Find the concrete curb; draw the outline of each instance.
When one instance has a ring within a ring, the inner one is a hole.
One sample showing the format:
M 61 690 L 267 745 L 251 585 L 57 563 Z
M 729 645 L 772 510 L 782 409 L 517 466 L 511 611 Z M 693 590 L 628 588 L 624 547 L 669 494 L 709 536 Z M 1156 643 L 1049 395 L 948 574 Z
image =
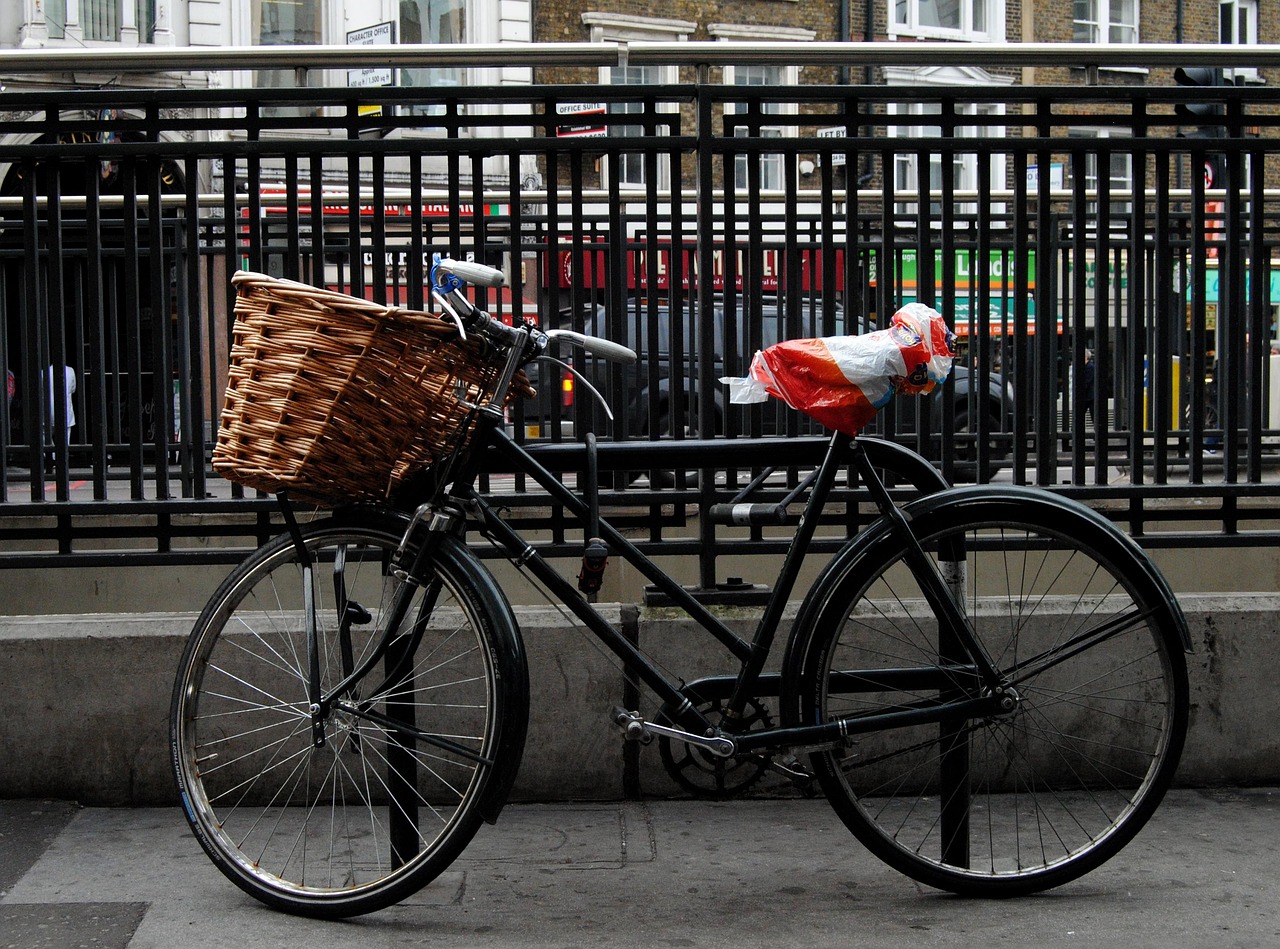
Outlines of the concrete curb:
M 52 797 L 99 805 L 166 803 L 174 799 L 168 761 L 168 718 L 173 676 L 194 615 L 186 613 L 0 617 L 0 797 Z M 529 655 L 533 697 L 527 750 L 514 793 L 515 800 L 620 799 L 625 793 L 670 794 L 680 790 L 666 778 L 655 748 L 627 749 L 606 716 L 609 707 L 623 702 L 625 678 L 591 636 L 550 607 L 517 607 Z M 1280 735 L 1272 725 L 1280 667 L 1280 594 L 1183 596 L 1195 647 L 1190 659 L 1192 707 L 1190 734 L 1178 781 L 1184 786 L 1280 784 Z M 690 676 L 729 671 L 713 643 L 673 610 L 641 609 L 639 639 L 663 661 Z M 752 610 L 728 608 L 721 612 L 734 626 L 749 632 L 756 615 Z M 763 792 L 777 792 L 782 785 L 764 783 Z M 621 607 L 604 607 L 616 621 Z

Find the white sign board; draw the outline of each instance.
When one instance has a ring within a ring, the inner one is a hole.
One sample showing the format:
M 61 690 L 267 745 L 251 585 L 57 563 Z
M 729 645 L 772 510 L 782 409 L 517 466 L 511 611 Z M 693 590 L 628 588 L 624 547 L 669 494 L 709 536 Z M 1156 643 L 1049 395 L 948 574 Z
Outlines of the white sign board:
M 347 32 L 347 45 L 375 46 L 380 45 L 391 45 L 395 43 L 395 22 L 390 21 Z M 393 70 L 389 67 L 365 67 L 367 68 L 347 70 L 347 85 L 352 88 L 362 88 L 388 86 L 394 85 Z
M 556 105 L 557 114 L 565 117 L 575 124 L 558 126 L 557 136 L 599 137 L 607 135 L 607 127 L 592 123 L 592 117 L 606 114 L 606 107 L 604 103 L 562 103 Z
M 1060 191 L 1065 189 L 1065 166 L 1061 163 L 1050 163 L 1049 189 Z M 1035 164 L 1029 164 L 1026 171 L 1026 180 L 1028 192 L 1038 192 L 1040 182 L 1039 166 Z
M 847 132 L 844 127 L 828 127 L 816 129 L 816 136 L 820 138 L 846 138 Z M 846 154 L 843 152 L 833 152 L 830 158 L 830 163 L 833 168 L 846 165 Z

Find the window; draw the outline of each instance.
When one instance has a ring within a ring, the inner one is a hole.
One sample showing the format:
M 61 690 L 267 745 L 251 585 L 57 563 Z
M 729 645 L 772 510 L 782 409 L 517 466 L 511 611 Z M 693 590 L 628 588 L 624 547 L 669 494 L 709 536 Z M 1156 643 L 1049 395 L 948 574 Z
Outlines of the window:
M 119 41 L 121 13 L 119 0 L 82 0 L 80 13 L 83 36 L 86 40 Z
M 785 164 L 783 153 L 765 151 L 735 156 L 734 179 L 739 190 L 750 187 L 753 162 L 759 162 L 759 188 L 773 190 L 785 188 Z M 758 100 L 759 119 L 752 119 L 749 124 L 733 124 L 735 137 L 778 138 L 794 136 L 799 133 L 796 125 L 780 122 L 770 123 L 768 115 L 794 115 L 799 111 L 796 102 Z M 787 27 L 713 23 L 708 26 L 708 32 L 718 40 L 786 41 L 801 42 L 813 41 L 815 34 L 811 30 Z M 800 69 L 796 66 L 755 65 L 724 68 L 724 84 L 757 87 L 777 87 L 794 86 L 799 83 Z M 747 102 L 734 102 L 731 97 L 726 97 L 725 111 L 727 124 L 737 122 L 729 116 L 749 111 Z
M 929 217 L 934 225 L 941 225 L 943 203 L 936 198 L 942 193 L 943 176 L 950 167 L 951 186 L 958 193 L 978 191 L 978 155 L 957 146 L 949 161 L 937 154 L 928 155 L 928 175 L 920 174 L 919 153 L 905 149 L 893 156 L 893 188 L 898 192 L 919 192 L 929 197 Z M 955 129 L 955 141 L 965 141 L 989 137 L 1004 138 L 1004 127 L 981 123 Z M 911 138 L 942 137 L 943 127 L 913 122 L 896 128 L 897 134 Z M 991 155 L 991 188 L 1005 188 L 1005 155 Z M 984 116 L 1004 114 L 1004 106 L 987 102 L 977 105 L 960 106 L 963 113 Z M 940 114 L 940 106 L 931 101 L 910 105 L 903 114 L 921 117 Z M 978 201 L 956 201 L 955 214 L 974 215 L 978 213 Z M 896 206 L 900 214 L 917 214 L 920 202 L 905 201 Z M 998 215 L 1001 205 L 991 205 Z
M 628 187 L 643 187 L 649 185 L 644 152 L 620 153 L 616 158 L 620 183 Z M 628 65 L 610 67 L 608 80 L 612 85 L 628 84 L 655 84 L 661 82 L 661 67 Z M 608 132 L 612 136 L 640 137 L 646 134 L 644 125 L 611 125 Z M 612 102 L 609 106 L 610 113 L 637 114 L 644 112 L 644 104 L 637 102 Z M 652 183 L 658 188 L 666 187 L 668 161 L 660 159 L 659 181 Z
M 1219 41 L 1224 44 L 1252 45 L 1258 43 L 1258 7 L 1257 0 L 1221 0 L 1219 8 L 1220 18 L 1220 30 Z M 1256 67 L 1238 67 L 1224 70 L 1224 74 L 1229 82 L 1240 80 L 1251 82 L 1260 82 Z
M 63 39 L 68 37 L 69 28 L 78 29 L 80 38 L 86 41 L 121 42 L 123 32 L 136 32 L 139 43 L 153 43 L 156 17 L 156 0 L 79 0 L 78 9 L 79 23 L 68 23 L 69 0 L 47 0 L 45 7 L 45 18 L 50 38 Z
M 140 43 L 154 43 L 157 17 L 157 0 L 135 0 L 136 24 Z
M 780 190 L 785 186 L 783 154 L 766 152 L 759 155 L 740 154 L 735 157 L 735 183 L 738 190 L 747 189 L 751 183 L 751 169 L 753 160 L 758 161 L 760 171 L 759 188 L 766 190 Z M 732 84 L 765 88 L 793 84 L 795 80 L 788 81 L 788 72 L 795 73 L 794 67 L 770 65 L 735 67 L 730 74 Z M 758 127 L 735 126 L 734 137 L 782 138 L 789 131 L 783 126 L 763 123 Z M 765 115 L 778 115 L 796 111 L 793 103 L 760 101 L 759 111 Z M 728 103 L 726 107 L 732 114 L 746 111 L 745 103 Z
M 993 149 L 983 158 L 978 151 L 964 146 L 965 141 L 1005 137 L 1004 104 L 997 102 L 955 102 L 954 109 L 957 116 L 972 117 L 966 124 L 955 123 L 950 129 L 929 120 L 929 116 L 941 116 L 940 103 L 923 101 L 893 105 L 893 112 L 911 120 L 887 126 L 889 135 L 909 139 L 945 136 L 956 143 L 946 160 L 939 154 L 921 155 L 919 150 L 909 145 L 895 153 L 891 172 L 896 192 L 919 192 L 930 204 L 929 214 L 933 226 L 940 226 L 943 209 L 939 197 L 946 173 L 958 197 L 952 213 L 963 217 L 977 215 L 980 206 L 973 194 L 979 186 L 979 161 L 988 160 L 990 188 L 999 190 L 1007 187 L 1007 155 Z M 919 86 L 996 86 L 1011 84 L 1011 78 L 994 76 L 979 68 L 933 67 L 915 70 L 892 67 L 885 70 L 886 80 L 890 84 Z M 896 206 L 897 213 L 915 215 L 920 210 L 918 201 L 899 201 Z M 982 203 L 997 218 L 1004 212 L 1004 204 L 987 199 Z M 921 158 L 928 161 L 928 170 L 921 167 Z
M 1073 0 L 1074 41 L 1086 43 L 1139 43 L 1138 0 Z
M 1258 8 L 1256 0 L 1220 0 L 1220 42 L 1224 44 L 1257 44 L 1257 32 Z
M 698 24 L 689 21 L 603 12 L 590 11 L 582 14 L 582 22 L 589 27 L 591 42 L 676 41 L 687 40 Z M 607 154 L 601 164 L 601 181 L 607 183 L 615 169 L 621 186 L 628 189 L 639 188 L 667 189 L 670 185 L 671 163 L 668 156 L 660 155 L 657 164 L 657 181 L 648 181 L 649 169 L 643 153 Z M 678 79 L 678 68 L 670 66 L 629 65 L 605 67 L 600 70 L 600 82 L 613 85 L 674 84 Z M 613 101 L 608 106 L 610 113 L 639 114 L 645 110 L 644 102 Z M 644 125 L 609 125 L 609 136 L 634 136 L 650 134 Z M 678 122 L 678 105 L 659 101 L 656 105 L 658 112 L 669 112 L 673 123 Z M 659 134 L 667 134 L 661 123 L 658 127 Z
M 250 0 L 251 36 L 253 45 L 273 46 L 278 45 L 313 45 L 323 43 L 321 27 L 322 21 L 321 0 Z M 293 88 L 296 84 L 296 76 L 293 70 L 258 70 L 255 76 L 256 85 L 263 88 Z M 284 107 L 268 107 L 267 115 L 298 114 L 298 110 Z M 308 71 L 308 82 L 318 85 L 321 80 L 317 71 Z
M 465 0 L 399 0 L 399 42 L 407 44 L 460 43 L 465 41 Z M 409 87 L 443 89 L 460 87 L 464 82 L 464 69 L 456 67 L 400 69 L 400 84 Z M 438 105 L 412 106 L 411 114 L 441 114 L 443 108 Z
M 1127 216 L 1132 213 L 1134 202 L 1128 195 L 1117 199 L 1114 194 L 1121 192 L 1132 194 L 1134 188 L 1133 155 L 1127 148 L 1112 148 L 1103 140 L 1098 150 L 1078 154 L 1072 169 L 1073 175 L 1087 192 L 1096 193 L 1101 177 L 1105 173 L 1113 197 L 1109 204 L 1110 230 L 1122 229 Z M 1102 140 L 1121 137 L 1121 133 L 1108 129 L 1073 128 L 1068 132 L 1071 138 L 1090 138 Z M 1091 220 L 1095 220 L 1100 210 L 1096 200 L 1087 202 L 1087 214 Z
M 66 38 L 66 0 L 47 0 L 45 8 L 45 15 L 47 27 L 50 38 L 61 39 Z
M 951 154 L 949 161 L 937 153 L 928 155 L 928 171 L 922 176 L 918 151 L 907 148 L 894 154 L 894 192 L 915 192 L 927 195 L 930 202 L 929 216 L 934 226 L 940 226 L 944 209 L 937 198 L 941 193 L 945 174 L 950 173 L 952 187 L 959 197 L 979 187 L 979 154 L 959 146 Z M 1003 105 L 997 103 L 959 104 L 958 111 L 984 120 L 971 125 L 957 127 L 952 138 L 958 142 L 984 138 L 1004 138 L 1004 126 L 996 123 L 1003 114 Z M 938 103 L 915 103 L 898 107 L 898 114 L 913 116 L 914 121 L 890 127 L 890 133 L 909 138 L 941 137 L 945 132 L 940 125 L 926 124 L 922 117 L 941 114 Z M 990 181 L 992 189 L 1003 189 L 1006 184 L 1004 155 L 996 153 L 990 156 Z M 970 200 L 957 200 L 953 213 L 962 216 L 972 216 L 978 213 L 979 205 L 970 195 Z M 896 204 L 898 214 L 918 214 L 919 202 L 909 201 Z M 1004 205 L 987 202 L 998 216 Z
M 1004 39 L 1004 0 L 894 0 L 889 4 L 890 34 L 933 37 L 979 41 Z

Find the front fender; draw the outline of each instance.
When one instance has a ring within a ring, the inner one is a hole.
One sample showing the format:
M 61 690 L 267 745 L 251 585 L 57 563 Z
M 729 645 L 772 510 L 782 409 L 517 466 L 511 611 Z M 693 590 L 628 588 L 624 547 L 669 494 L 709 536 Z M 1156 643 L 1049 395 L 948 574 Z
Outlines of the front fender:
M 485 624 L 497 688 L 501 690 L 501 715 L 495 726 L 497 730 L 492 765 L 481 792 L 478 809 L 482 818 L 489 823 L 495 822 L 504 806 L 517 776 L 525 744 L 529 716 L 530 692 L 527 657 L 517 617 L 500 585 L 461 538 L 448 535 L 442 539 L 435 557 L 470 588 L 484 614 L 475 618 Z M 389 529 L 406 529 L 411 519 L 406 513 L 375 506 L 358 505 L 334 511 L 333 520 L 362 525 L 375 517 Z

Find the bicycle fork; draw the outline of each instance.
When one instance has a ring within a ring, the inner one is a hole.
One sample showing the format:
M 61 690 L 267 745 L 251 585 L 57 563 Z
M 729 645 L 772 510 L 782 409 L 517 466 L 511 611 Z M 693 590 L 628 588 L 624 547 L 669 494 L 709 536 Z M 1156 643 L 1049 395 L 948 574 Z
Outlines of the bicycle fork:
M 412 658 L 441 591 L 440 581 L 420 582 L 421 566 L 433 555 L 429 537 L 421 544 L 410 565 L 405 564 L 410 537 L 424 520 L 429 520 L 428 532 L 455 530 L 462 512 L 422 505 L 408 527 L 398 552 L 385 566 L 396 584 L 388 610 L 382 616 L 382 632 L 377 642 L 357 664 L 352 641 L 352 627 L 371 623 L 373 616 L 366 607 L 347 596 L 345 551 L 339 550 L 331 567 L 341 680 L 325 690 L 321 669 L 320 618 L 317 568 L 284 495 L 279 498 L 284 519 L 302 567 L 302 592 L 306 658 L 306 689 L 313 747 L 322 749 L 328 741 L 325 725 L 335 709 L 387 729 L 400 742 L 424 741 L 484 765 L 492 763 L 449 739 L 420 730 L 414 721 L 412 705 L 389 697 L 398 690 L 403 691 L 412 674 Z M 368 698 L 360 699 L 357 687 L 379 662 L 385 667 L 381 684 L 367 692 Z M 403 628 L 419 590 L 423 594 L 411 627 Z M 387 705 L 387 715 L 375 712 L 372 707 L 381 696 Z M 358 732 L 349 734 L 354 748 L 359 744 Z

